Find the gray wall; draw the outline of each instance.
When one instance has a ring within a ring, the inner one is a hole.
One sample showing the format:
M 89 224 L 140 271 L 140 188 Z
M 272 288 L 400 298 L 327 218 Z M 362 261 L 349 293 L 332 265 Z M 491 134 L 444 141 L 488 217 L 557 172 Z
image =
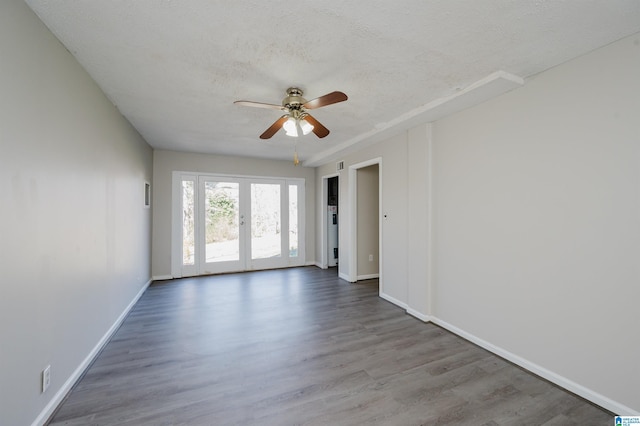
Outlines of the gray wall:
M 434 181 L 435 317 L 541 369 L 541 373 L 556 375 L 577 385 L 576 389 L 605 404 L 608 399 L 640 412 L 640 394 L 638 390 L 640 350 L 638 306 L 640 288 L 640 33 L 534 77 L 523 87 L 481 105 L 436 122 L 433 129 Z
M 0 425 L 28 425 L 45 415 L 64 394 L 78 369 L 150 279 L 150 244 L 151 210 L 143 208 L 143 186 L 152 176 L 152 154 L 150 148 L 107 99 L 75 60 L 21 0 L 2 0 L 0 6 L 0 237 Z M 51 386 L 45 394 L 40 393 L 40 373 L 46 365 L 51 365 Z
M 433 321 L 613 411 L 629 415 L 640 413 L 640 394 L 636 388 L 640 378 L 637 304 L 640 299 L 640 170 L 640 33 L 531 78 L 524 86 L 488 102 L 432 123 L 417 126 L 379 143 L 344 156 L 345 170 L 340 173 L 340 273 L 349 272 L 349 210 L 354 201 L 349 199 L 349 166 L 381 157 L 383 219 L 382 224 L 381 295 L 419 318 Z M 335 162 L 318 167 L 315 186 L 320 190 L 323 176 L 335 173 Z M 316 222 L 318 236 L 323 224 Z
M 292 161 L 283 161 L 200 154 L 155 150 L 154 155 L 154 161 L 153 186 L 154 190 L 153 207 L 154 212 L 153 223 L 153 255 L 152 268 L 154 277 L 166 279 L 171 276 L 171 219 L 172 171 L 178 171 L 253 176 L 260 176 L 294 178 L 305 178 L 306 249 L 306 258 L 309 263 L 313 263 L 315 256 L 315 235 L 314 231 L 315 215 L 315 202 L 314 169 L 298 166 L 294 166 Z

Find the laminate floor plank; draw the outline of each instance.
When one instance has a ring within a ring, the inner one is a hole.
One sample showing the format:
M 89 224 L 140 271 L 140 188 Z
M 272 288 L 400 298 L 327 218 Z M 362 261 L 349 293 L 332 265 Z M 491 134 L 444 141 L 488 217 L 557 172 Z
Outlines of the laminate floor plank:
M 162 281 L 152 284 L 52 418 L 50 426 L 69 425 L 358 425 L 463 425 L 486 426 L 513 425 L 604 425 L 612 422 L 613 415 L 434 325 L 422 323 L 379 297 L 377 279 L 353 284 L 338 279 L 335 271 L 309 267 Z

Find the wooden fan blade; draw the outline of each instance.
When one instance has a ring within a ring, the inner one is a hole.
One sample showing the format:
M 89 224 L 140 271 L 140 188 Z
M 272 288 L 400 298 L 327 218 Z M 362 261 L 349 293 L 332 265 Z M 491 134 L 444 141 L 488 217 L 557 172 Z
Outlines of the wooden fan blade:
M 244 106 L 255 107 L 272 109 L 285 110 L 284 106 L 279 105 L 264 103 L 249 101 L 242 100 L 238 100 L 233 103 L 236 104 Z
M 307 109 L 313 109 L 345 101 L 348 99 L 347 95 L 339 91 L 335 91 L 320 97 L 311 100 L 302 105 Z
M 264 132 L 260 136 L 261 139 L 268 139 L 272 137 L 283 125 L 287 120 L 289 116 L 287 115 L 283 115 L 282 117 L 277 120 Z
M 330 132 L 329 130 L 313 117 L 312 116 L 307 114 L 304 118 L 309 123 L 314 126 L 312 131 L 317 137 L 322 138 L 326 137 Z

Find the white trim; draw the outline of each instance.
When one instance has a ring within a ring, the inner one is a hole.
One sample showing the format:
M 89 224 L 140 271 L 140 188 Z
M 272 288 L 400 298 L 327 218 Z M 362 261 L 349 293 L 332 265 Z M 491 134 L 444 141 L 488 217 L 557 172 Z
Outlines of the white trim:
M 357 282 L 357 170 L 358 168 L 356 164 L 348 167 L 348 176 L 349 174 L 348 186 L 349 212 L 347 234 L 348 232 L 349 249 L 348 254 L 348 281 L 353 282 Z M 344 253 L 344 250 L 339 250 L 339 258 L 341 253 Z
M 427 204 L 427 257 L 427 296 L 428 300 L 427 305 L 427 311 L 430 315 L 434 313 L 435 306 L 434 301 L 434 290 L 433 292 L 435 274 L 434 269 L 435 262 L 434 259 L 434 242 L 433 219 L 434 214 L 433 185 L 434 168 L 433 155 L 433 126 L 430 122 L 427 126 Z
M 39 426 L 44 424 L 55 411 L 75 384 L 82 376 L 83 374 L 120 326 L 136 303 L 151 284 L 152 280 L 149 279 L 125 309 L 81 363 L 74 371 L 33 422 L 31 426 Z
M 356 280 L 365 280 L 379 278 L 379 274 L 377 273 L 373 274 L 358 275 Z
M 302 166 L 309 167 L 314 167 L 329 163 L 346 155 L 366 148 L 418 125 L 426 123 L 434 122 L 444 117 L 482 103 L 524 85 L 524 78 L 500 70 L 494 72 L 472 84 L 448 96 L 440 98 L 405 113 L 386 122 L 379 123 L 371 130 L 323 151 L 304 161 Z
M 430 315 L 424 314 L 418 311 L 411 308 L 406 308 L 406 313 L 426 323 L 430 322 L 432 321 L 432 317 Z
M 357 282 L 355 281 L 351 281 L 350 277 L 346 274 L 342 272 L 339 272 L 338 274 L 339 278 L 340 278 L 348 282 Z
M 379 292 L 383 292 L 385 288 L 384 278 L 383 269 L 384 271 L 383 240 L 383 199 L 383 161 L 381 156 L 378 159 L 378 227 L 378 256 Z
M 320 201 L 317 205 L 320 210 L 320 250 L 320 259 L 319 266 L 323 269 L 328 268 L 328 261 L 327 248 L 328 244 L 327 227 L 327 208 L 325 204 L 328 197 L 328 176 L 322 176 L 321 181 Z
M 160 281 L 173 279 L 174 277 L 170 275 L 160 275 L 156 276 L 152 276 L 151 282 L 152 281 Z
M 403 309 L 407 310 L 408 308 L 407 304 L 399 300 L 381 291 L 378 296 L 397 306 Z
M 430 320 L 435 324 L 501 357 L 555 384 L 600 406 L 619 415 L 624 415 L 639 416 L 640 412 L 634 410 L 570 380 L 560 375 L 484 340 L 457 327 L 433 316 Z

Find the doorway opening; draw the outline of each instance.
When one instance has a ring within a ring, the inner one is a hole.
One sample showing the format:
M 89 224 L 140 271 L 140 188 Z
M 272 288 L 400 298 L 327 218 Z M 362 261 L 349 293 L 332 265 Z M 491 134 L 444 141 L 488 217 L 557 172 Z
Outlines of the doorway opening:
M 349 198 L 350 202 L 348 235 L 347 236 L 349 244 L 348 271 L 344 278 L 351 282 L 367 279 L 379 278 L 379 291 L 383 294 L 384 284 L 383 266 L 384 264 L 382 238 L 383 231 L 382 226 L 382 171 L 382 158 L 377 158 L 349 166 Z
M 339 173 L 322 176 L 322 192 L 319 201 L 320 224 L 321 228 L 320 263 L 316 265 L 324 269 L 335 267 L 339 276 L 341 276 L 340 269 L 339 231 L 340 223 L 340 213 L 339 209 L 340 199 Z
M 339 224 L 338 220 L 339 210 L 338 198 L 339 188 L 339 183 L 338 176 L 334 176 L 327 179 L 327 262 L 327 266 L 330 268 L 338 266 L 339 256 Z
M 379 211 L 379 164 L 374 164 L 357 169 L 356 207 L 357 215 L 356 238 L 357 242 L 356 250 L 357 254 L 356 261 L 356 277 L 357 281 L 370 279 L 379 278 L 379 255 L 380 251 L 379 236 L 379 228 L 380 224 Z

